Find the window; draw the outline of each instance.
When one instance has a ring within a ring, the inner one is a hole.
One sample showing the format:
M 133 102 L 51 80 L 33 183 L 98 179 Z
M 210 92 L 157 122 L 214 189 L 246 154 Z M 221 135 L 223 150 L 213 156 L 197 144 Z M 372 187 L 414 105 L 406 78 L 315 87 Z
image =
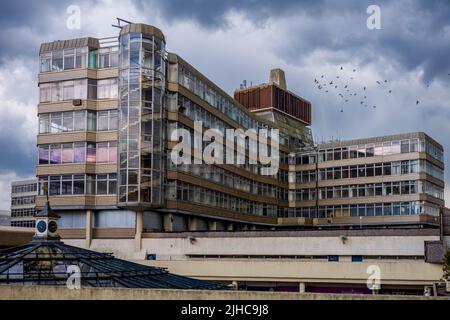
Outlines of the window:
M 50 115 L 48 114 L 41 114 L 39 118 L 39 132 L 40 134 L 49 133 L 50 131 Z
M 109 120 L 109 130 L 117 130 L 118 128 L 118 111 L 116 110 L 111 110 L 109 114 L 110 119 Z
M 85 194 L 84 188 L 85 184 L 85 176 L 83 175 L 74 175 L 73 178 L 73 194 L 76 195 L 81 195 Z
M 61 193 L 63 195 L 72 195 L 72 175 L 68 175 L 70 176 L 62 176 Z
M 106 131 L 109 129 L 108 120 L 109 120 L 108 111 L 101 111 L 103 112 L 98 112 L 97 121 L 97 130 L 100 131 Z
M 41 165 L 45 165 L 49 164 L 49 146 L 47 145 L 43 146 L 39 146 L 39 164 Z
M 64 51 L 64 68 L 65 70 L 74 69 L 75 67 L 75 49 L 67 49 L 65 50 Z
M 74 161 L 74 153 L 73 144 L 71 143 L 69 144 L 63 144 L 62 147 L 62 163 L 73 163 Z
M 63 51 L 54 51 L 52 57 L 52 71 L 54 72 L 58 72 L 63 70 Z
M 55 176 L 57 177 L 50 177 L 49 195 L 60 195 L 61 193 L 61 177 L 59 176 Z
M 96 194 L 99 195 L 104 195 L 108 194 L 108 176 L 106 175 L 97 175 L 97 185 Z
M 118 150 L 117 149 L 117 142 L 110 142 L 109 145 L 109 162 L 112 163 L 116 163 L 117 161 L 117 154 Z
M 50 146 L 50 164 L 61 164 L 61 145 L 57 144 L 54 144 Z
M 99 163 L 107 163 L 108 161 L 109 154 L 108 149 L 108 144 L 107 142 L 105 143 L 98 143 L 97 145 L 97 149 L 96 154 L 98 164 Z
M 85 148 L 86 144 L 83 142 L 79 143 L 74 143 L 74 163 L 85 163 L 86 161 L 86 152 Z
M 401 153 L 409 153 L 409 140 L 405 140 L 407 141 L 401 141 Z
M 40 64 L 40 71 L 43 73 L 52 71 L 51 70 L 51 53 L 45 53 L 41 55 Z
M 74 113 L 74 128 L 73 126 L 74 131 L 85 131 L 86 129 L 86 112 L 84 111 L 77 111 L 75 112 Z
M 74 128 L 74 122 L 73 113 L 71 112 L 64 112 L 63 115 L 63 120 L 62 131 L 67 132 L 72 132 Z
M 56 113 L 51 115 L 51 133 L 58 133 L 62 132 L 62 114 L 60 113 Z

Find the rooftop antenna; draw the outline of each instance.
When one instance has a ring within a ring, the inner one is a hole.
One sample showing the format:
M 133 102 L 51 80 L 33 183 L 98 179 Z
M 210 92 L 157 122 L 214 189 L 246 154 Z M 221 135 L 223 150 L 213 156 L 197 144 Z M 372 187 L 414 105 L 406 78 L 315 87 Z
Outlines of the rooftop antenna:
M 125 20 L 121 18 L 116 17 L 117 21 L 117 25 L 113 25 L 115 24 L 111 25 L 116 28 L 122 29 L 123 28 L 122 23 L 122 22 L 126 24 L 132 24 L 132 22 Z
M 247 85 L 247 80 L 243 80 L 243 85 L 246 89 Z

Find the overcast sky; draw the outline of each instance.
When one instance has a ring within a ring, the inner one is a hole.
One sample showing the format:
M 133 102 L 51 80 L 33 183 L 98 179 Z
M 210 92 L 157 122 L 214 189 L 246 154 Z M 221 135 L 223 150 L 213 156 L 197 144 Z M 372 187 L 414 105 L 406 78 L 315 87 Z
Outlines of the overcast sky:
M 10 208 L 10 181 L 35 176 L 38 90 L 37 82 L 39 43 L 85 36 L 104 37 L 117 35 L 117 29 L 111 27 L 117 16 L 131 21 L 152 24 L 162 29 L 167 39 L 167 49 L 180 55 L 231 95 L 244 79 L 254 84 L 266 82 L 270 68 L 281 68 L 285 70 L 289 89 L 313 102 L 313 134 L 317 141 L 334 138 L 349 139 L 418 131 L 424 131 L 443 144 L 447 151 L 450 146 L 450 1 L 425 1 L 413 0 L 391 1 L 309 1 L 227 0 L 165 1 L 99 0 L 89 1 L 7 0 L 0 3 L 0 209 Z M 373 3 L 381 8 L 381 30 L 367 29 L 367 7 Z M 75 31 L 66 27 L 67 9 L 71 5 L 78 5 L 81 10 L 81 28 Z M 313 79 L 328 83 L 333 79 L 333 85 L 338 84 L 338 89 L 329 86 L 319 91 Z M 450 183 L 450 175 L 447 170 L 446 183 Z M 349 93 L 357 93 L 356 97 L 349 98 Z

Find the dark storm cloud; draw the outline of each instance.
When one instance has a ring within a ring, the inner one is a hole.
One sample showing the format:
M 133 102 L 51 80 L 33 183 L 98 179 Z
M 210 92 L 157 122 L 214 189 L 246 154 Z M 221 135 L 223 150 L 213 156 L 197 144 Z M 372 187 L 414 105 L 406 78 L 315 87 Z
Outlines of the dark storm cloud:
M 38 49 L 41 36 L 52 32 L 51 28 L 52 26 L 48 21 L 55 15 L 64 13 L 67 7 L 71 1 L 67 0 L 62 1 L 40 0 L 8 0 L 0 2 L 0 26 L 1 30 L 0 35 L 0 65 L 6 58 L 15 57 L 36 55 L 36 50 Z
M 352 58 L 366 64 L 380 56 L 397 63 L 407 70 L 413 70 L 419 67 L 424 69 L 424 82 L 429 82 L 437 78 L 445 79 L 450 69 L 450 59 L 447 55 L 450 51 L 450 39 L 444 35 L 445 28 L 450 26 L 450 4 L 449 0 L 426 1 L 416 0 L 394 1 L 384 0 L 380 1 L 366 0 L 335 1 L 327 0 L 314 1 L 310 0 L 300 1 L 241 1 L 237 0 L 223 1 L 200 0 L 192 1 L 176 0 L 172 1 L 162 1 L 158 4 L 163 15 L 169 20 L 193 20 L 205 28 L 227 28 L 226 14 L 232 11 L 243 13 L 251 21 L 257 25 L 263 24 L 269 19 L 291 19 L 296 23 L 302 17 L 310 19 L 310 25 L 298 30 L 293 29 L 291 34 L 279 35 L 288 39 L 286 47 L 281 47 L 278 53 L 288 63 L 299 62 L 303 56 L 316 49 L 334 50 L 340 58 L 335 63 L 345 63 Z M 381 7 L 383 29 L 378 31 L 370 31 L 366 28 L 367 6 L 375 4 Z M 337 21 L 347 18 L 347 22 L 332 26 L 332 21 Z M 140 0 L 136 2 L 145 9 L 147 2 Z

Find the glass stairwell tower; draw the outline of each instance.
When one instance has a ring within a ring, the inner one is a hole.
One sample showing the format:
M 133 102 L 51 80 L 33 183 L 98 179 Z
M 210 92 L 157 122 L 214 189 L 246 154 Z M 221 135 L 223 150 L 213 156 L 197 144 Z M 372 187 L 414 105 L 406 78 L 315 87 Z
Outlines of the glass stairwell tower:
M 157 208 L 163 206 L 163 185 L 164 161 L 163 157 L 164 145 L 163 123 L 164 119 L 164 98 L 166 78 L 166 67 L 165 38 L 160 30 L 151 26 L 140 24 L 131 24 L 124 27 L 121 31 L 119 41 L 120 45 L 119 60 L 119 152 L 118 174 L 119 180 L 118 207 L 138 209 Z

